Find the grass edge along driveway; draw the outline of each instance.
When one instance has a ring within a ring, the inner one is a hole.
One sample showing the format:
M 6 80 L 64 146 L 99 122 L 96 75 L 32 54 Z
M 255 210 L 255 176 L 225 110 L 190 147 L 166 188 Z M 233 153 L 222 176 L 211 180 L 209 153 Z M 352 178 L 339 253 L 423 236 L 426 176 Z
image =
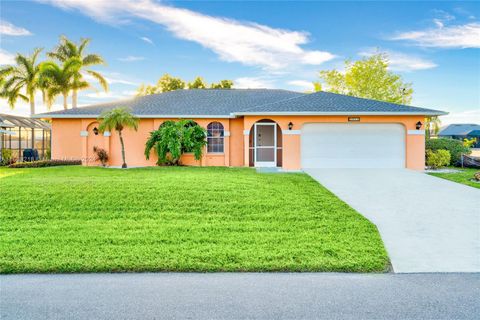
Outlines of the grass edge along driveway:
M 430 175 L 445 179 L 466 185 L 480 189 L 480 183 L 472 181 L 475 172 L 479 172 L 480 170 L 480 169 L 470 168 L 462 168 L 452 167 L 452 169 L 457 170 L 459 172 L 443 173 L 429 172 Z
M 388 256 L 375 226 L 306 174 L 259 174 L 248 168 L 194 167 L 162 167 L 121 170 L 92 167 L 71 166 L 33 169 L 12 169 L 0 168 L 0 189 L 3 197 L 0 203 L 0 273 L 132 272 L 232 272 L 293 271 L 383 272 L 388 269 Z

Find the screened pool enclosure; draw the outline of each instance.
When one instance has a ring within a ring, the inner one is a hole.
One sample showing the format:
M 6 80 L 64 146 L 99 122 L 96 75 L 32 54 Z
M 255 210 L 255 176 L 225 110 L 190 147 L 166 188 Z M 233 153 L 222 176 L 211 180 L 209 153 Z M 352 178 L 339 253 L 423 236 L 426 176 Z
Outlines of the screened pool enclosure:
M 51 143 L 51 127 L 49 123 L 40 120 L 23 117 L 4 114 L 0 114 L 0 160 L 2 160 L 2 150 L 11 150 L 11 156 L 18 161 L 26 161 L 39 160 L 49 158 Z

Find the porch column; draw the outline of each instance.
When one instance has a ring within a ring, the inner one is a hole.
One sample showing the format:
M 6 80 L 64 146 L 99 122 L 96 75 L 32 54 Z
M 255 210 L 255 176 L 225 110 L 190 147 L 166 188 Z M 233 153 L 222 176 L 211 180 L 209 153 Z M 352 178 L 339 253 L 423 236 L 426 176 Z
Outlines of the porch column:
M 282 168 L 286 170 L 301 170 L 301 149 L 300 145 L 301 141 L 300 142 L 301 136 L 301 130 L 282 130 L 282 134 L 283 142 L 282 149 L 283 161 Z
M 243 135 L 244 133 L 244 165 L 245 167 L 249 167 L 249 136 L 250 130 L 244 130 Z
M 230 167 L 230 131 L 225 130 L 224 133 L 224 165 L 228 167 L 229 165 Z

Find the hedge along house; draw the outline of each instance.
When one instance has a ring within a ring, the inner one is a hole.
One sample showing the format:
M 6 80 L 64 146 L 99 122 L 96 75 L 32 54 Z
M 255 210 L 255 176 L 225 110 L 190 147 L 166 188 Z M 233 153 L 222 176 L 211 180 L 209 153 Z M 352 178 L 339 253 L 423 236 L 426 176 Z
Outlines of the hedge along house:
M 50 151 L 51 137 L 51 127 L 49 123 L 36 119 L 18 116 L 4 114 L 0 114 L 0 161 L 1 159 L 2 150 L 12 150 L 12 157 L 22 162 L 25 149 L 37 149 L 39 159 L 43 159 L 47 157 Z
M 120 101 L 36 115 L 36 117 L 52 119 L 52 159 L 81 159 L 85 165 L 97 165 L 93 151 L 94 146 L 106 149 L 110 156 L 109 165 L 121 166 L 120 142 L 115 132 L 98 133 L 98 117 L 103 111 L 118 107 L 128 107 L 140 120 L 138 131 L 124 130 L 127 164 L 131 166 L 153 166 L 157 160 L 155 154 L 147 161 L 144 156 L 144 148 L 150 132 L 158 128 L 165 120 L 178 119 L 192 119 L 208 131 L 208 146 L 201 160 L 196 162 L 191 154 L 183 155 L 181 161 L 186 165 L 220 166 L 280 167 L 286 170 L 298 170 L 304 168 L 403 168 L 424 170 L 424 120 L 426 116 L 435 116 L 447 114 L 441 111 L 395 104 L 324 92 L 306 94 L 283 90 L 259 89 L 198 89 L 194 90 L 181 90 Z

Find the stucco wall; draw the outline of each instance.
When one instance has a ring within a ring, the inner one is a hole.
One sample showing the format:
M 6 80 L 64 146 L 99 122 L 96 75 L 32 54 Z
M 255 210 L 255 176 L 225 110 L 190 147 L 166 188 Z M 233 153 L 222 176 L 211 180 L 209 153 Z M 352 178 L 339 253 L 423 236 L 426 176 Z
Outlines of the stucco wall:
M 210 154 L 206 152 L 200 161 L 195 161 L 192 154 L 185 154 L 181 160 L 184 165 L 219 166 L 248 166 L 248 133 L 256 121 L 263 119 L 269 119 L 278 123 L 284 134 L 282 148 L 283 168 L 289 170 L 297 170 L 301 168 L 301 131 L 304 123 L 348 123 L 348 116 L 247 116 L 243 118 L 227 119 L 196 119 L 197 123 L 205 128 L 211 121 L 217 121 L 223 124 L 226 135 L 224 139 L 224 154 Z M 118 167 L 122 164 L 119 139 L 117 132 L 112 132 L 110 137 L 103 137 L 101 141 L 99 137 L 92 137 L 92 123 L 96 123 L 96 119 L 52 119 L 52 157 L 56 159 L 86 159 L 91 158 L 91 150 L 94 144 L 99 143 L 109 152 L 110 159 L 109 165 Z M 424 170 L 424 135 L 414 127 L 418 121 L 424 122 L 424 116 L 360 116 L 361 123 L 398 123 L 403 125 L 405 129 L 406 153 L 406 167 L 415 170 Z M 158 128 L 160 124 L 169 119 L 141 119 L 138 131 L 125 129 L 123 133 L 126 152 L 126 161 L 129 166 L 154 166 L 157 160 L 156 156 L 152 150 L 150 160 L 146 160 L 144 154 L 144 147 L 150 132 Z M 88 137 L 81 136 L 80 131 L 88 131 Z M 293 122 L 292 131 L 288 130 L 288 122 Z M 89 163 L 90 165 L 98 163 Z

